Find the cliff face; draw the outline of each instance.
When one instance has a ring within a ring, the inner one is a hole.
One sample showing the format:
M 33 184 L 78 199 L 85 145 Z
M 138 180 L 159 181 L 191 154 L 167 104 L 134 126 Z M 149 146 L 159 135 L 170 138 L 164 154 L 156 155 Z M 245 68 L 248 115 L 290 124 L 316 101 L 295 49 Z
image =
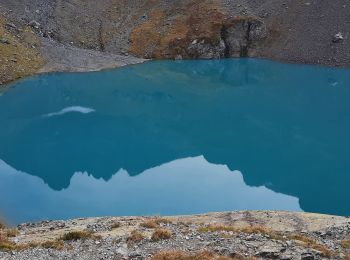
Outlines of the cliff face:
M 142 58 L 172 59 L 240 57 L 244 56 L 270 58 L 284 61 L 342 66 L 350 66 L 350 5 L 347 0 L 321 1 L 311 1 L 307 2 L 288 0 L 282 2 L 275 0 L 180 0 L 176 1 L 164 0 L 104 0 L 97 3 L 93 0 L 0 0 L 0 13 L 10 21 L 18 25 L 31 27 L 38 37 L 72 47 L 125 55 L 129 53 Z M 50 52 L 53 48 L 42 51 Z
M 173 59 L 179 59 L 202 58 L 207 59 L 233 57 L 241 57 L 250 55 L 253 48 L 266 37 L 266 25 L 256 17 L 240 16 L 229 18 L 227 13 L 217 2 L 207 1 L 197 3 L 191 2 L 179 7 L 174 8 L 168 12 L 158 9 L 153 11 L 147 21 L 135 27 L 130 36 L 131 43 L 130 50 L 134 55 L 160 59 L 164 58 Z

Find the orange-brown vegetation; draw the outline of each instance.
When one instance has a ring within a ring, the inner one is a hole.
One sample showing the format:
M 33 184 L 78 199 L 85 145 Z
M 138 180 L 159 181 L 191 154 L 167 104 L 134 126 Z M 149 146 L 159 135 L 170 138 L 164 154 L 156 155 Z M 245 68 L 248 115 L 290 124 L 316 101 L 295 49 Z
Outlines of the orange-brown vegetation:
M 144 221 L 144 222 L 140 224 L 143 227 L 153 229 L 159 227 L 159 226 L 161 223 L 166 224 L 171 223 L 171 221 L 167 219 L 163 218 L 151 218 L 153 219 L 148 219 Z
M 7 23 L 4 18 L 0 17 L 0 83 L 6 83 L 15 79 L 20 78 L 33 73 L 37 71 L 43 64 L 43 60 L 40 54 L 37 50 L 40 44 L 37 38 L 34 34 L 29 27 L 23 27 L 21 33 L 13 34 L 8 28 Z
M 231 257 L 219 255 L 215 253 L 208 251 L 204 251 L 193 253 L 188 253 L 183 251 L 177 250 L 171 250 L 173 251 L 168 251 L 160 252 L 155 255 L 150 259 L 155 260 L 227 260 L 232 259 L 241 260 L 245 259 L 249 260 L 249 259 L 253 260 L 257 258 L 251 257 L 246 257 L 238 255 L 235 256 L 231 258 Z
M 170 239 L 172 235 L 171 231 L 166 229 L 161 229 L 159 228 L 155 230 L 151 238 L 152 241 L 156 241 Z
M 132 231 L 130 236 L 127 238 L 127 242 L 131 243 L 130 242 L 136 243 L 141 242 L 144 238 L 143 234 L 140 232 L 136 230 Z
M 187 47 L 194 41 L 205 41 L 206 43 L 215 45 L 220 41 L 222 24 L 225 18 L 225 14 L 216 1 L 212 0 L 204 1 L 191 1 L 188 3 L 185 1 L 181 1 L 182 5 L 179 5 L 170 10 L 157 9 L 153 11 L 145 22 L 134 28 L 130 36 L 131 43 L 130 52 L 138 57 L 155 58 L 174 58 L 179 55 L 184 58 L 188 58 Z

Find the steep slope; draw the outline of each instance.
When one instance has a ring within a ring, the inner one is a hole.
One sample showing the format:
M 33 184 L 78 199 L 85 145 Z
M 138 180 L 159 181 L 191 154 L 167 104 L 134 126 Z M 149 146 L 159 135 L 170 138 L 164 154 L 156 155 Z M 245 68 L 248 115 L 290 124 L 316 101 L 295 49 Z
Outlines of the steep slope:
M 103 0 L 98 2 L 91 0 L 15 0 L 0 0 L 0 12 L 10 21 L 30 27 L 35 31 L 37 36 L 51 42 L 50 47 L 42 50 L 49 57 L 56 56 L 54 62 L 60 63 L 60 55 L 49 55 L 63 45 L 76 48 L 126 55 L 130 54 L 143 58 L 170 59 L 239 57 L 245 56 L 266 58 L 292 62 L 319 64 L 335 66 L 350 66 L 350 5 L 348 0 L 318 1 L 301 1 L 287 0 L 282 2 L 277 0 L 180 0 L 176 1 L 164 0 Z M 58 69 L 63 66 L 50 66 Z M 49 61 L 45 57 L 45 64 Z M 75 59 L 74 54 L 71 59 Z M 88 62 L 93 63 L 93 59 Z
M 37 50 L 38 44 L 38 39 L 28 27 L 18 28 L 14 24 L 6 23 L 4 18 L 0 17 L 0 84 L 5 83 L 10 81 L 33 73 L 42 66 L 42 60 L 41 56 Z

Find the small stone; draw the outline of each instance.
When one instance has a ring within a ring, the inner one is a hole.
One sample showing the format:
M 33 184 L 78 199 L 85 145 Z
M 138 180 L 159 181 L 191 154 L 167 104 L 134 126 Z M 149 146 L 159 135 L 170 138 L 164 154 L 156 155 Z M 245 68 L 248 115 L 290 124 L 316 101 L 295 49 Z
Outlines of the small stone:
M 5 25 L 8 27 L 15 29 L 17 29 L 17 26 L 15 24 L 11 23 L 6 23 Z
M 335 34 L 333 38 L 333 42 L 336 43 L 338 43 L 344 40 L 344 37 L 340 31 L 339 33 Z
M 260 257 L 273 258 L 279 257 L 280 253 L 280 249 L 276 247 L 267 246 L 263 246 L 265 247 L 262 247 L 259 251 L 257 255 L 262 256 Z
M 175 58 L 175 60 L 182 60 L 184 58 L 180 55 L 177 55 Z
M 0 41 L 0 43 L 5 44 L 10 44 L 10 41 L 9 40 L 5 38 L 1 38 Z
M 294 258 L 292 257 L 294 256 L 290 255 L 285 254 L 287 255 L 282 255 L 278 258 L 281 260 L 290 260 Z
M 314 260 L 315 258 L 313 254 L 311 253 L 303 253 L 301 256 L 301 260 Z
M 30 21 L 28 25 L 32 27 L 33 28 L 38 29 L 40 27 L 40 23 L 39 23 L 34 20 L 31 21 L 31 23 Z

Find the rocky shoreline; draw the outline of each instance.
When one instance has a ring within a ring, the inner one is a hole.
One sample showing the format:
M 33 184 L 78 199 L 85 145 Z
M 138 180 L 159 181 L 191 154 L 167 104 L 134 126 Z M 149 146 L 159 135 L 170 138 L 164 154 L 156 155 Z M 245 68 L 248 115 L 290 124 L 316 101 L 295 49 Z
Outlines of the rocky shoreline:
M 303 213 L 260 211 L 242 211 L 238 212 L 210 213 L 202 215 L 163 217 L 120 217 L 86 218 L 64 221 L 45 221 L 37 223 L 20 224 L 16 229 L 2 229 L 0 243 L 0 259 L 155 259 L 301 259 L 305 260 L 314 259 L 350 259 L 350 219 L 345 217 Z
M 42 39 L 41 51 L 46 62 L 38 72 L 38 73 L 57 72 L 88 72 L 120 67 L 144 62 L 147 59 L 137 58 L 130 55 L 121 55 L 85 49 L 77 48 L 78 47 L 64 45 L 48 39 Z

